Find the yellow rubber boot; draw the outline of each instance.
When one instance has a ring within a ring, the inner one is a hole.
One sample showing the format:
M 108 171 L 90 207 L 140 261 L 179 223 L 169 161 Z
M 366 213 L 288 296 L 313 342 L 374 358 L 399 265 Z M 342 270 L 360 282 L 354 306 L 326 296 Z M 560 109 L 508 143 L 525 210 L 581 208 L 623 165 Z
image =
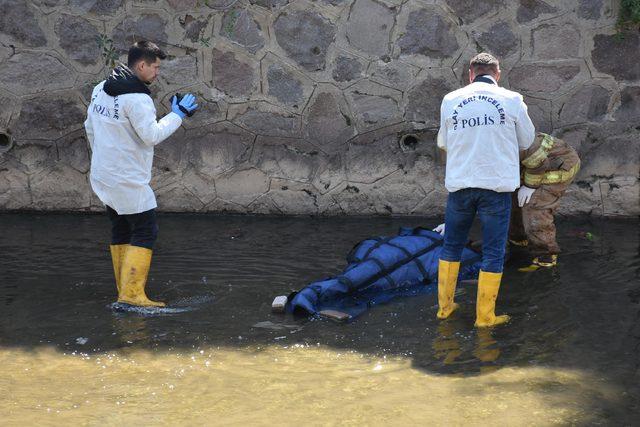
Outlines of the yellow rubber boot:
M 130 244 L 120 244 L 118 245 L 110 245 L 110 252 L 111 254 L 114 273 L 118 293 L 118 297 L 120 296 L 121 282 L 120 283 L 121 272 L 121 268 L 125 253 Z
M 148 298 L 145 293 L 145 288 L 152 256 L 152 250 L 136 246 L 129 246 L 126 251 L 121 269 L 121 288 L 117 302 L 138 306 L 153 307 L 164 307 L 166 303 L 153 301 Z
M 550 256 L 538 257 L 534 258 L 532 262 L 529 266 L 517 269 L 520 272 L 531 272 L 536 271 L 541 268 L 549 268 L 557 266 L 557 255 L 548 255 Z
M 488 327 L 498 325 L 506 322 L 510 319 L 508 315 L 495 316 L 495 305 L 498 294 L 502 276 L 502 273 L 483 272 L 481 269 L 479 277 L 477 297 L 476 316 L 475 327 Z
M 440 259 L 438 269 L 438 301 L 439 309 L 437 313 L 437 318 L 441 319 L 445 319 L 451 315 L 458 307 L 458 304 L 454 303 L 454 297 L 460 265 L 460 262 L 452 262 L 441 260 Z

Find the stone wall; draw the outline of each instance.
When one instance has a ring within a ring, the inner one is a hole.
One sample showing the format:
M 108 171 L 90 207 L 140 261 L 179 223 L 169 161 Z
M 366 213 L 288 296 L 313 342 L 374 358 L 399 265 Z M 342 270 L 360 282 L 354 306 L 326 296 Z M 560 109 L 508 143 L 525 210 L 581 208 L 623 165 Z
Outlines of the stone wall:
M 580 152 L 584 166 L 563 203 L 563 214 L 632 215 L 640 213 L 638 172 L 640 139 L 640 34 L 635 30 L 622 37 L 614 35 L 618 3 L 612 0 L 546 1 L 387 0 L 0 0 L 0 210 L 102 210 L 88 183 L 89 152 L 82 125 L 91 89 L 135 39 L 154 40 L 170 54 L 153 89 L 159 113 L 165 114 L 172 93 L 192 91 L 199 95 L 202 109 L 173 136 L 157 147 L 153 183 L 162 211 L 233 212 L 304 214 L 399 214 L 442 215 L 444 205 L 443 170 L 435 145 L 441 96 L 463 83 L 469 58 L 480 51 L 491 51 L 502 59 L 503 85 L 524 93 L 537 129 L 563 137 Z

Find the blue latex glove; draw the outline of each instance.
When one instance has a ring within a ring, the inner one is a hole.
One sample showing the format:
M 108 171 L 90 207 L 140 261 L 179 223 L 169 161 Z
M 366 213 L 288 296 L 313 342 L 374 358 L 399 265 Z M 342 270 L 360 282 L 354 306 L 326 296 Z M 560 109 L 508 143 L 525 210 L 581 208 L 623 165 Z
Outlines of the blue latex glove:
M 177 114 L 183 119 L 190 113 L 194 112 L 198 108 L 198 104 L 196 104 L 196 97 L 191 94 L 186 94 L 178 104 L 178 99 L 175 95 L 172 99 L 172 111 Z

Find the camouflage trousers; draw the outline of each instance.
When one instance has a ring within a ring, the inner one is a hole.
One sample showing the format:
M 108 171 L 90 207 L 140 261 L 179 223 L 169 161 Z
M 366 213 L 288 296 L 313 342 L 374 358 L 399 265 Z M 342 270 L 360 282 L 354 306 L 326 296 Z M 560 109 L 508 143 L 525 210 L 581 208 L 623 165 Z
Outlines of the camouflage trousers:
M 508 239 L 518 241 L 527 239 L 529 243 L 529 249 L 532 256 L 552 255 L 560 253 L 560 248 L 556 239 L 556 229 L 554 221 L 554 214 L 558 207 L 560 200 L 571 182 L 548 185 L 543 185 L 534 192 L 529 202 L 522 208 L 518 207 L 517 191 L 512 194 L 512 202 L 511 220 Z

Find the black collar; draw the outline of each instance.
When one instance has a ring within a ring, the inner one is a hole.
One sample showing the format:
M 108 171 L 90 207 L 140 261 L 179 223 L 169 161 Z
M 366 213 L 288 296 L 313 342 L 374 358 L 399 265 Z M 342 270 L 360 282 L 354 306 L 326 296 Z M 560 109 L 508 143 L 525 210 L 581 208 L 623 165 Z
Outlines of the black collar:
M 106 94 L 112 96 L 116 96 L 131 93 L 141 93 L 150 95 L 150 91 L 146 84 L 141 81 L 126 65 L 120 65 L 113 70 L 111 74 L 106 80 L 103 89 Z
M 492 84 L 497 84 L 490 78 L 486 76 L 488 75 L 479 75 L 474 78 L 473 82 L 480 82 Z

